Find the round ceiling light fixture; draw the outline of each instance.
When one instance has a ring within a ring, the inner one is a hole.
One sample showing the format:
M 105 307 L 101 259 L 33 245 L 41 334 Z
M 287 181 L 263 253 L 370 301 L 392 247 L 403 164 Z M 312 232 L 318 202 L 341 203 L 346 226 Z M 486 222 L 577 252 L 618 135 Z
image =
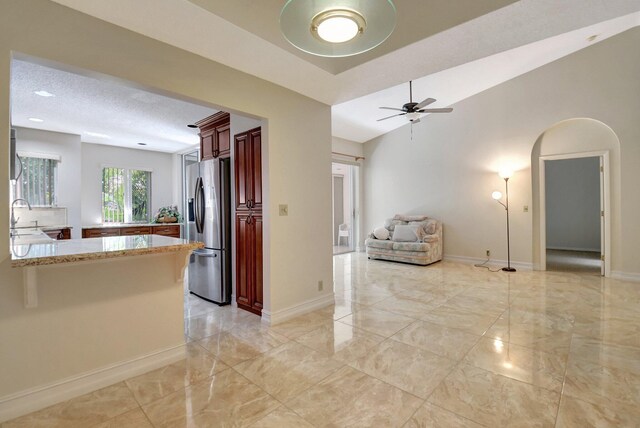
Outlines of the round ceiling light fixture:
M 311 26 L 312 34 L 329 43 L 344 43 L 363 33 L 366 27 L 366 21 L 359 13 L 351 10 L 331 9 L 318 14 L 312 19 Z
M 371 50 L 386 40 L 395 28 L 396 18 L 396 10 L 392 0 L 288 0 L 281 12 L 280 21 L 281 30 L 284 36 L 292 45 L 305 52 L 315 55 L 327 57 L 344 57 L 354 55 Z

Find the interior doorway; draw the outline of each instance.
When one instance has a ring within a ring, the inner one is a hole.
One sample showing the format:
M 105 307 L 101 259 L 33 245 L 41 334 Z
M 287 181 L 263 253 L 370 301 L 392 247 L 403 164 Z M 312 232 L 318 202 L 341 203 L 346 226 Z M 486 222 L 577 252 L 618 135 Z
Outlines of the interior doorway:
M 544 161 L 546 236 L 546 266 L 548 271 L 561 271 L 603 274 L 604 270 L 602 258 L 604 237 L 603 218 L 604 214 L 603 199 L 602 157 L 592 156 L 566 159 L 549 159 Z
M 341 254 L 355 251 L 357 236 L 356 196 L 357 166 L 344 163 L 332 162 L 332 209 L 333 225 L 332 229 L 333 239 L 333 254 Z

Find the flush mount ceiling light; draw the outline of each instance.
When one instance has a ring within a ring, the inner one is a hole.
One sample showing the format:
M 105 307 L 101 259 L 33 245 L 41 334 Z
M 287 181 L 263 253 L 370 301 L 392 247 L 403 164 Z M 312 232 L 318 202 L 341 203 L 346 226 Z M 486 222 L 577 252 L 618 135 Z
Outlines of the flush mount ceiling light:
M 101 133 L 87 131 L 86 134 L 93 137 L 99 138 L 110 139 L 111 137 L 109 135 Z
M 396 10 L 391 0 L 288 0 L 281 12 L 280 23 L 282 33 L 289 42 L 302 51 L 315 55 L 329 57 L 342 57 L 354 55 L 371 50 L 386 40 L 395 28 Z
M 39 91 L 34 91 L 34 95 L 35 94 L 42 97 L 54 97 L 55 95 L 47 91 L 43 90 L 37 90 Z

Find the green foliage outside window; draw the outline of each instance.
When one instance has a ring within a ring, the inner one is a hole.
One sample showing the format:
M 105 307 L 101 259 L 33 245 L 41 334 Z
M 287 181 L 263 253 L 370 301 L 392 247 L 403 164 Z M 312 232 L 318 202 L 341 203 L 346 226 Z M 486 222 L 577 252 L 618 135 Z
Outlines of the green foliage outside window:
M 117 223 L 143 223 L 149 221 L 149 217 L 151 193 L 151 172 L 140 170 L 130 170 L 122 168 L 107 167 L 103 169 L 102 186 L 102 210 L 103 222 L 108 223 L 112 222 Z

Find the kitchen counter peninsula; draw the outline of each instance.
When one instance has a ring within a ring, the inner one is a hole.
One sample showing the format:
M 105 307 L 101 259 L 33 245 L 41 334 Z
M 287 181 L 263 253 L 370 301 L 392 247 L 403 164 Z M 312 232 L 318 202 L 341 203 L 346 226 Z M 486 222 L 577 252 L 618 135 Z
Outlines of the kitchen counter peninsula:
M 0 281 L 13 301 L 22 303 L 22 307 L 15 307 L 3 320 L 18 329 L 27 317 L 37 319 L 32 328 L 23 330 L 24 356 L 36 355 L 34 349 L 46 350 L 46 366 L 33 364 L 32 372 L 44 369 L 52 371 L 46 388 L 28 389 L 7 399 L 3 404 L 12 416 L 24 412 L 35 402 L 39 406 L 50 405 L 183 360 L 186 354 L 184 326 L 185 273 L 193 250 L 203 247 L 202 243 L 153 234 L 62 240 L 52 240 L 42 230 L 14 230 L 9 240 L 10 254 L 4 266 L 9 266 L 10 281 Z
M 63 263 L 87 261 L 150 254 L 154 254 L 183 251 L 189 251 L 204 247 L 202 243 L 164 236 L 156 235 L 135 235 L 131 236 L 116 236 L 97 238 L 76 239 L 22 244 L 18 239 L 11 242 L 12 267 L 21 267 L 49 265 Z

